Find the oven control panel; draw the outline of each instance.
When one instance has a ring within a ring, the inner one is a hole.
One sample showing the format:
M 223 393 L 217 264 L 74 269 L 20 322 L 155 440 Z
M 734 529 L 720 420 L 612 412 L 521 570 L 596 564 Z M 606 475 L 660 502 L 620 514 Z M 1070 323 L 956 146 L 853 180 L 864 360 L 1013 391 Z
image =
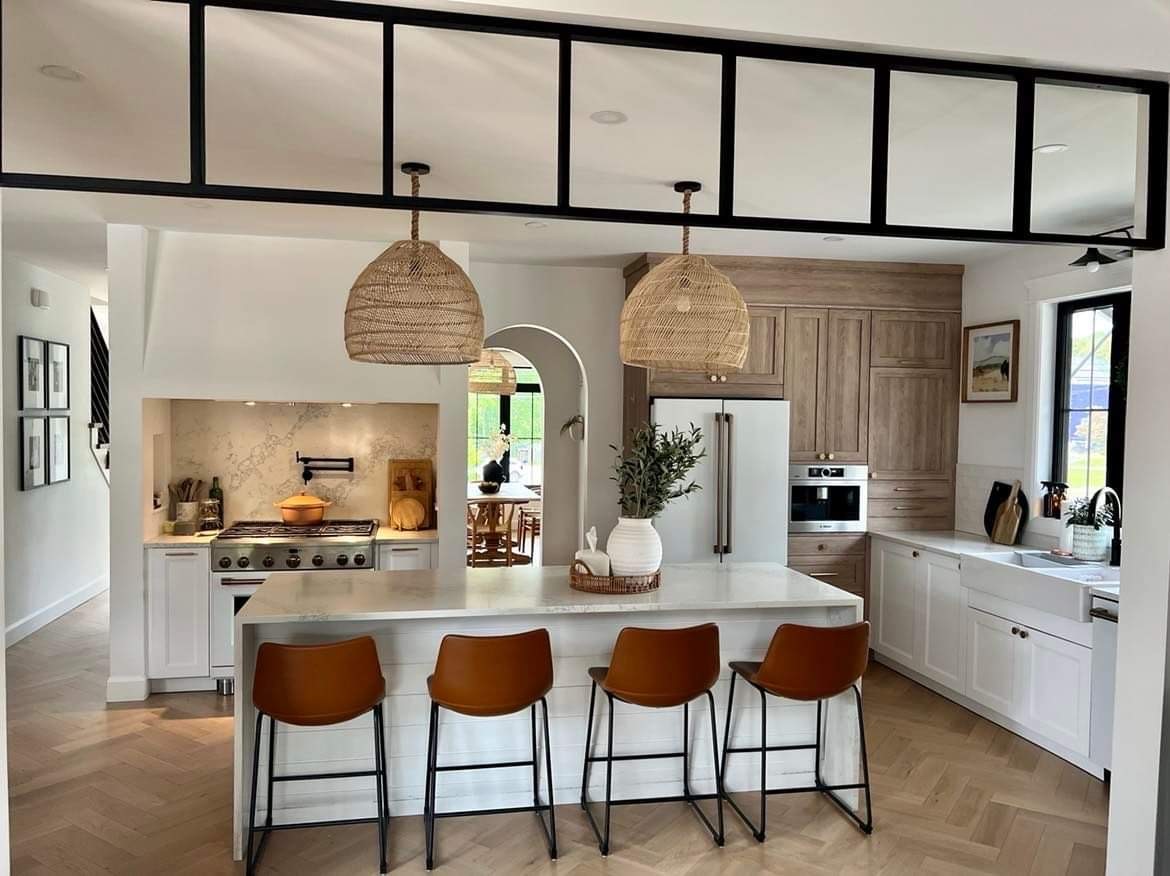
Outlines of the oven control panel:
M 235 541 L 212 546 L 212 568 L 219 572 L 250 570 L 265 571 L 362 569 L 371 569 L 373 565 L 368 558 L 374 556 L 374 542 L 335 544 L 322 543 L 308 544 L 248 544 Z

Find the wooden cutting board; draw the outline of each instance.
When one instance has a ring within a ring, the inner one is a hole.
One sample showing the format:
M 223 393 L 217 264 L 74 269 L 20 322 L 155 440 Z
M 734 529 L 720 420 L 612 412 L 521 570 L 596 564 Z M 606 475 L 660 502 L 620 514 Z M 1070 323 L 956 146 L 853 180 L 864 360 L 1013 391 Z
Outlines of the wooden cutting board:
M 991 541 L 998 544 L 1009 545 L 1014 545 L 1022 519 L 1022 510 L 1018 504 L 1017 499 L 1022 483 L 1017 479 L 1013 484 L 1009 497 L 1004 501 L 997 512 L 991 535 Z

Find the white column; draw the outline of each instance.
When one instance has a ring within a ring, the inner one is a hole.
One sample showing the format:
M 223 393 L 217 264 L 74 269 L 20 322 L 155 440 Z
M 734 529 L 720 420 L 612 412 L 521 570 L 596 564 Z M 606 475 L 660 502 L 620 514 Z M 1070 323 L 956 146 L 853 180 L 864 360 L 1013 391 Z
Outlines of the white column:
M 131 701 L 145 699 L 150 691 L 146 676 L 145 623 L 144 523 L 142 501 L 142 407 L 141 386 L 150 289 L 148 277 L 149 231 L 139 226 L 110 225 L 107 232 L 107 250 L 110 305 L 110 425 L 111 440 L 110 531 L 110 656 L 107 701 Z

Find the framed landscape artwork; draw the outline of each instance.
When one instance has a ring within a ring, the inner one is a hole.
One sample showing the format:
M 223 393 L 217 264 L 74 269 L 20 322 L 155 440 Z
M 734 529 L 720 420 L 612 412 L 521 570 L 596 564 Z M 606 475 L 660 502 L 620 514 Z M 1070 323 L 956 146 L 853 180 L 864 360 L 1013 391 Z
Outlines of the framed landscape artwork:
M 45 383 L 47 397 L 45 408 L 52 410 L 66 410 L 70 407 L 69 390 L 69 344 L 50 341 L 47 345 L 47 369 Z
M 18 341 L 18 348 L 20 353 L 19 370 L 19 387 L 18 410 L 41 410 L 46 408 L 45 361 L 48 346 L 44 340 L 20 335 Z
M 963 348 L 963 376 L 962 401 L 966 403 L 989 402 L 1016 402 L 1018 397 L 1019 319 L 964 327 Z
M 21 476 L 21 490 L 30 490 L 45 486 L 47 482 L 45 439 L 46 417 L 24 417 L 19 419 Z

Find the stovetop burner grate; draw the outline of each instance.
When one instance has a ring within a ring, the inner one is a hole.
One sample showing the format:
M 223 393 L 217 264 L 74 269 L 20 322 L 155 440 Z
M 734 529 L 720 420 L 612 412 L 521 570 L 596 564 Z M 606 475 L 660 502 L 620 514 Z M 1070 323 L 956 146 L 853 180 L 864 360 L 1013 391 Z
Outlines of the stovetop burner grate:
M 377 528 L 377 520 L 330 520 L 314 525 L 290 525 L 277 521 L 241 521 L 235 522 L 216 537 L 220 540 L 270 538 L 316 538 L 366 536 L 372 536 Z

